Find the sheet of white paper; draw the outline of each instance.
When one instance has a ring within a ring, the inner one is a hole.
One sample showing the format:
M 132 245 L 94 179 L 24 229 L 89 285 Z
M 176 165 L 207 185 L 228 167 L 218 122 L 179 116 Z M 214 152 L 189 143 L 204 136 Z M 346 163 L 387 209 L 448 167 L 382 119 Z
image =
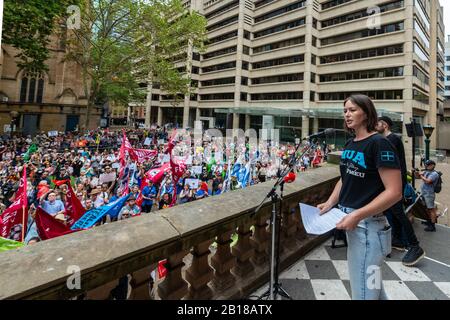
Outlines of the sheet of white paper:
M 320 235 L 325 233 L 335 228 L 337 223 L 341 221 L 344 216 L 347 214 L 338 209 L 334 208 L 328 212 L 322 215 L 319 214 L 320 210 L 316 207 L 300 203 L 300 208 L 301 216 L 305 229 L 308 234 Z

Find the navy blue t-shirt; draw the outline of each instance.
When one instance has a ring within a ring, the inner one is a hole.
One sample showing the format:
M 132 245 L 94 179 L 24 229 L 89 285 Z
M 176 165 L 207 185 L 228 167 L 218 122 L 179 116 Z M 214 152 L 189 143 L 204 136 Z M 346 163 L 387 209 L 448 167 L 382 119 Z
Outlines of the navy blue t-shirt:
M 392 145 L 386 138 L 379 134 L 375 134 L 359 141 L 352 140 L 347 141 L 342 154 L 340 164 L 340 169 L 342 181 L 342 186 L 339 198 L 339 204 L 345 207 L 357 209 L 365 206 L 385 190 L 383 183 L 379 174 L 378 169 L 382 167 L 400 169 L 399 159 L 396 154 L 396 151 Z

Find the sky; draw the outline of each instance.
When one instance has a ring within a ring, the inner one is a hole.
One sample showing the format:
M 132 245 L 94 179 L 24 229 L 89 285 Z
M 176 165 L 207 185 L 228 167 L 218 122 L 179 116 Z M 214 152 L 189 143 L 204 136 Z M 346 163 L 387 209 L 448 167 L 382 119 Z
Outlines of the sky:
M 440 0 L 440 4 L 444 7 L 444 19 L 445 31 L 446 35 L 450 35 L 450 0 Z M 447 41 L 447 37 L 445 40 Z

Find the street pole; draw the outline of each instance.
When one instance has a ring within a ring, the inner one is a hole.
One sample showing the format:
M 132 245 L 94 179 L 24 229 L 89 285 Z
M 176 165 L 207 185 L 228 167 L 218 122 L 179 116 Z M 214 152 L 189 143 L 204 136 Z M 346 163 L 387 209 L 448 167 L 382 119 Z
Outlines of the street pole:
M 1 48 L 2 34 L 3 15 L 4 0 L 0 0 L 0 48 Z M 2 51 L 3 50 L 0 50 L 0 58 L 1 60 Z
M 425 160 L 429 160 L 430 156 L 430 141 L 429 137 L 426 137 L 425 140 Z
M 413 130 L 412 141 L 412 170 L 416 169 L 415 168 L 415 147 L 416 139 L 415 124 L 415 120 L 416 119 L 412 118 L 412 126 Z M 412 174 L 412 186 L 415 190 L 415 180 L 414 171 Z

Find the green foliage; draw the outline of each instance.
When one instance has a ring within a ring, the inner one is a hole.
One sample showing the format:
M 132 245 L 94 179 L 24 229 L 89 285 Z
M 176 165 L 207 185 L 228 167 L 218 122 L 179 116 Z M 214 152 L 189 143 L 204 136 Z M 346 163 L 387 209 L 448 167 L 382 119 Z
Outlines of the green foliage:
M 60 0 L 56 1 L 42 0 L 5 0 L 4 5 L 3 30 L 3 42 L 12 46 L 20 50 L 17 56 L 19 59 L 19 68 L 23 68 L 40 72 L 48 69 L 45 63 L 49 56 L 48 46 L 50 42 L 49 37 L 56 29 L 59 23 L 65 16 L 67 7 L 72 4 L 76 4 L 79 0 Z
M 149 81 L 160 83 L 162 89 L 170 94 L 181 93 L 187 95 L 190 81 L 189 77 L 176 70 L 168 57 L 184 51 L 188 42 L 202 51 L 206 32 L 206 20 L 198 14 L 186 12 L 180 1 L 176 0 L 164 1 L 138 0 L 81 0 L 81 28 L 73 31 L 73 35 L 67 41 L 68 54 L 67 59 L 77 62 L 83 68 L 83 81 L 85 85 L 85 92 L 88 99 L 88 111 L 87 122 L 89 118 L 89 108 L 96 103 L 102 103 L 108 100 L 122 104 L 127 104 L 131 102 L 142 102 L 146 96 L 146 91 L 141 88 L 139 84 L 145 84 Z

